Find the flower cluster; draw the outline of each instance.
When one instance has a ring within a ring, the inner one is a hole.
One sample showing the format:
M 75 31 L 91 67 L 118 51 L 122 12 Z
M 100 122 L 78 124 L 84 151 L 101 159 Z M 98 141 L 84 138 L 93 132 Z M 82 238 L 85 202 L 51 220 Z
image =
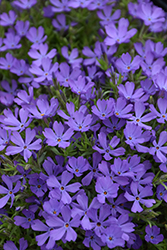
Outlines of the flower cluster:
M 91 249 L 95 250 L 106 249 L 153 249 L 152 243 L 165 250 L 167 242 L 165 238 L 166 230 L 165 226 L 167 194 L 167 72 L 166 62 L 167 46 L 166 41 L 167 15 L 162 8 L 156 6 L 149 0 L 124 1 L 112 0 L 52 0 L 48 1 L 26 0 L 13 0 L 9 2 L 2 0 L 0 4 L 0 69 L 2 73 L 0 77 L 0 213 L 1 238 L 0 249 L 13 250 L 39 249 L 43 250 L 64 249 Z

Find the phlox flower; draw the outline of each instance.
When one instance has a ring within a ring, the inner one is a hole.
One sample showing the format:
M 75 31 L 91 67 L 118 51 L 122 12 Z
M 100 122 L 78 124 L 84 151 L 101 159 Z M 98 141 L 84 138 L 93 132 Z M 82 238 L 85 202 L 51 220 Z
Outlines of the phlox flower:
M 38 139 L 33 142 L 32 141 L 34 138 L 36 134 L 36 133 L 34 129 L 32 130 L 29 128 L 28 127 L 25 131 L 25 141 L 24 141 L 19 133 L 14 131 L 12 136 L 11 137 L 11 141 L 17 146 L 8 146 L 6 150 L 6 155 L 14 155 L 22 152 L 24 157 L 24 159 L 27 163 L 29 161 L 27 160 L 31 157 L 32 153 L 30 150 L 37 150 L 41 149 L 41 144 L 40 144 L 42 140 L 40 139 Z
M 130 189 L 132 193 L 133 194 L 128 194 L 130 193 L 126 191 L 124 195 L 127 200 L 130 201 L 134 201 L 134 202 L 131 208 L 131 211 L 134 212 L 134 213 L 143 211 L 143 209 L 140 204 L 140 203 L 145 205 L 147 207 L 151 207 L 157 202 L 153 199 L 142 199 L 145 197 L 154 195 L 153 194 L 152 187 L 147 185 L 142 189 L 141 190 L 139 194 L 138 191 L 138 183 L 132 181 L 131 186 L 130 184 Z
M 163 241 L 164 237 L 161 233 L 160 235 L 160 228 L 156 227 L 158 226 L 154 226 L 150 227 L 148 224 L 145 229 L 146 235 L 145 234 L 145 239 L 147 242 L 151 242 L 153 244 L 157 244 Z
M 127 101 L 134 102 L 139 101 L 142 96 L 144 93 L 143 89 L 141 88 L 139 88 L 135 90 L 135 84 L 132 82 L 127 81 L 125 84 L 126 85 L 121 84 L 118 86 L 119 94 L 120 96 L 124 97 Z
M 37 82 L 41 82 L 45 80 L 51 81 L 52 79 L 52 73 L 56 72 L 58 68 L 58 64 L 57 62 L 52 65 L 51 63 L 52 61 L 50 58 L 46 57 L 41 60 L 41 67 L 43 68 L 41 68 L 35 64 L 32 64 L 30 69 L 29 70 L 31 73 L 36 75 L 39 77 L 35 77 L 34 80 Z
M 27 33 L 26 35 L 27 39 L 33 43 L 34 44 L 30 47 L 33 48 L 38 48 L 38 46 L 39 44 L 44 42 L 47 38 L 46 34 L 44 37 L 44 28 L 41 26 L 39 26 L 37 30 L 35 27 L 31 27 Z
M 96 146 L 97 145 L 93 146 L 93 149 L 97 151 L 101 154 L 104 154 L 104 159 L 108 161 L 108 160 L 112 159 L 111 155 L 115 156 L 124 155 L 125 151 L 125 149 L 121 147 L 116 149 L 113 149 L 119 144 L 120 140 L 120 139 L 116 137 L 118 136 L 114 136 L 109 143 L 107 142 L 106 135 L 104 132 L 100 132 L 98 136 L 99 142 L 102 148 L 102 149 Z M 110 147 L 110 146 L 113 148 L 112 150 Z
M 55 116 L 58 106 L 59 105 L 58 100 L 53 97 L 53 98 L 50 99 L 50 106 L 49 103 L 45 98 L 38 99 L 36 102 L 36 105 L 29 105 L 27 108 L 27 110 L 32 114 L 28 115 L 32 118 L 41 119 Z
M 38 2 L 36 1 L 38 0 L 20 0 L 12 2 L 17 6 L 22 9 L 29 9 Z
M 52 11 L 56 13 L 59 12 L 67 12 L 71 10 L 69 7 L 69 0 L 50 0 L 50 1 L 54 6 L 53 8 L 52 6 Z
M 19 110 L 15 110 L 15 116 L 10 109 L 6 110 L 4 110 L 4 115 L 5 115 L 3 120 L 4 128 L 8 130 L 15 131 L 19 130 L 19 132 L 21 132 L 27 127 L 28 127 L 32 120 L 31 117 L 29 120 L 29 112 L 26 110 L 22 108 Z M 18 118 L 18 114 L 19 114 L 20 120 L 20 122 Z
M 102 242 L 101 238 L 96 235 L 94 231 L 95 230 L 88 230 L 90 231 L 86 231 L 85 234 L 85 238 L 83 242 L 83 243 L 88 249 L 90 246 L 94 249 L 92 250 L 101 250 L 101 247 L 106 245 L 105 244 L 105 243 Z
M 16 32 L 17 30 L 18 35 L 22 37 L 26 35 L 28 31 L 30 23 L 28 20 L 24 21 L 26 22 L 17 20 L 15 27 Z
M 61 48 L 61 52 L 64 58 L 66 58 L 69 64 L 71 64 L 73 68 L 78 67 L 80 68 L 80 64 L 82 63 L 83 59 L 81 58 L 76 58 L 78 57 L 78 53 L 79 53 L 77 48 L 75 48 L 71 51 L 70 56 L 68 52 L 68 47 L 65 46 Z
M 25 216 L 26 217 L 19 216 L 15 216 L 14 218 L 15 222 L 14 223 L 15 225 L 23 227 L 25 229 L 30 228 L 33 223 L 33 221 L 35 217 L 35 215 L 33 211 L 27 209 L 23 209 L 22 212 Z
M 79 68 L 75 68 L 71 70 L 69 65 L 65 62 L 64 62 L 59 65 L 59 67 L 60 71 L 56 71 L 55 74 L 56 77 L 58 82 L 65 87 L 68 87 L 69 85 L 69 80 L 70 80 L 74 81 L 78 79 L 79 75 L 81 75 L 81 70 Z
M 72 201 L 72 199 L 68 192 L 74 193 L 78 191 L 81 186 L 82 185 L 78 182 L 76 182 L 72 184 L 67 185 L 73 177 L 73 174 L 66 171 L 64 171 L 61 176 L 61 184 L 54 175 L 50 176 L 47 180 L 47 183 L 48 187 L 53 187 L 55 188 L 51 191 L 50 192 L 51 195 L 50 196 L 57 199 L 62 201 L 65 204 L 70 204 Z
M 134 106 L 135 114 L 136 115 L 133 115 L 130 119 L 134 124 L 139 126 L 145 129 L 151 130 L 152 128 L 152 127 L 145 124 L 142 122 L 147 122 L 153 120 L 156 116 L 152 113 L 145 114 L 143 117 L 144 110 L 145 112 L 145 107 L 144 103 L 140 102 L 135 102 Z
M 11 132 L 9 129 L 7 134 L 7 130 L 5 129 L 0 128 L 0 151 L 2 151 L 8 144 L 9 146 L 9 144 L 11 137 Z
M 113 114 L 114 106 L 114 101 L 111 97 L 109 100 L 107 100 L 101 99 L 103 100 L 98 99 L 97 103 L 97 107 L 94 105 L 92 108 L 92 112 L 102 120 L 103 120 L 109 117 Z
M 167 133 L 166 131 L 162 131 L 159 137 L 159 139 L 158 144 L 155 139 L 153 142 L 154 147 L 152 147 L 149 149 L 149 153 L 152 155 L 155 155 L 156 153 L 157 158 L 163 163 L 165 163 L 167 160 L 166 156 L 165 155 L 167 152 L 167 146 L 163 146 L 167 141 Z
M 118 30 L 116 27 L 114 23 L 112 23 L 106 26 L 105 27 L 106 32 L 108 36 L 104 41 L 105 44 L 111 46 L 116 44 L 127 43 L 129 42 L 131 37 L 132 37 L 136 34 L 137 30 L 134 28 L 128 31 L 129 22 L 128 19 L 122 18 L 118 21 Z
M 69 127 L 76 131 L 84 132 L 89 130 L 89 129 L 91 125 L 92 119 L 92 115 L 90 114 L 85 115 L 83 112 L 76 111 L 73 116 L 73 118 L 70 118 L 67 123 Z
M 3 245 L 3 249 L 6 250 L 18 250 L 18 249 L 12 241 L 8 241 Z M 27 249 L 28 245 L 27 240 L 24 240 L 24 238 L 23 238 L 19 239 L 19 241 L 20 246 L 19 250 L 23 250 Z
M 55 217 L 49 218 L 46 220 L 47 224 L 51 226 L 52 227 L 56 227 L 56 229 L 53 229 L 50 234 L 53 239 L 55 240 L 59 240 L 64 238 L 67 241 L 76 241 L 77 235 L 78 234 L 74 231 L 73 227 L 79 227 L 80 223 L 79 215 L 76 215 L 71 221 L 71 210 L 69 207 L 65 206 L 64 206 L 61 211 L 62 217 Z
M 159 184 L 156 191 L 156 195 L 159 200 L 165 200 L 163 201 L 167 202 L 167 191 L 164 186 L 160 184 L 160 186 Z M 167 185 L 167 183 L 163 183 L 166 185 Z
M 165 20 L 165 12 L 162 10 L 163 9 L 158 7 L 154 5 L 153 6 L 151 2 L 147 3 L 146 4 L 145 2 L 141 4 L 139 9 L 138 10 L 138 18 L 142 19 L 143 20 L 145 25 L 148 26 L 154 23 L 160 22 L 164 22 Z
M 1 185 L 0 186 L 0 194 L 7 194 L 4 197 L 0 198 L 0 208 L 3 208 L 11 197 L 11 202 L 10 209 L 13 205 L 13 204 L 15 196 L 14 194 L 18 192 L 19 191 L 21 186 L 21 182 L 19 181 L 18 180 L 14 188 L 13 187 L 13 182 L 9 176 L 3 175 L 2 174 L 2 179 L 5 184 L 6 184 L 7 188 Z
M 150 138 L 151 136 L 149 131 L 147 131 L 143 132 L 142 128 L 132 123 L 127 123 L 126 128 L 124 130 L 124 134 L 126 138 L 126 140 L 125 142 L 130 145 L 131 149 L 134 149 L 135 146 L 137 150 L 139 152 L 148 152 L 149 149 L 147 147 L 140 145 L 140 144 L 150 140 Z
M 47 245 L 46 244 L 47 249 L 49 249 L 53 247 L 55 243 L 55 241 L 51 236 L 51 231 L 54 230 L 54 227 L 51 226 L 51 228 L 47 222 L 46 220 L 46 225 L 41 221 L 38 219 L 36 220 L 34 220 L 32 226 L 31 226 L 34 231 L 42 231 L 46 232 L 42 234 L 36 236 L 37 245 L 40 246 L 41 246 L 45 243 L 48 238 L 49 238 Z
M 42 59 L 44 58 L 48 58 L 52 59 L 56 54 L 57 53 L 56 49 L 53 49 L 48 53 L 47 54 L 48 50 L 48 46 L 45 42 L 45 44 L 40 43 L 42 44 L 39 44 L 38 48 L 34 49 L 36 48 L 31 48 L 29 52 L 28 51 L 28 55 L 32 58 L 37 60 L 32 61 L 34 62 L 32 63 L 38 66 L 40 66 L 42 63 Z M 39 53 L 38 51 L 39 49 Z
M 21 46 L 23 45 L 19 44 L 21 37 L 15 34 L 16 33 L 12 30 L 8 30 L 8 32 L 6 34 L 6 38 L 3 39 L 4 47 L 3 45 L 3 50 L 7 50 L 12 49 L 10 50 L 17 49 L 21 48 Z
M 123 71 L 124 72 L 130 72 L 130 71 L 134 72 L 138 69 L 139 69 L 141 61 L 140 55 L 139 57 L 138 55 L 133 58 L 133 61 L 129 53 L 127 52 L 128 53 L 123 53 L 121 57 L 122 58 L 118 58 L 115 63 L 116 67 Z
M 0 15 L 0 25 L 3 26 L 10 26 L 11 24 L 11 27 L 14 23 L 17 17 L 17 16 L 13 10 L 10 10 L 8 14 L 5 12 Z
M 5 58 L 1 57 L 0 60 L 0 69 L 10 70 L 15 62 L 16 62 L 16 59 L 9 53 L 7 53 L 5 57 L 7 58 Z
M 69 158 L 68 163 L 67 165 L 66 163 L 66 169 L 70 172 L 74 174 L 78 177 L 82 175 L 83 173 L 83 172 L 87 171 L 89 167 L 89 163 L 88 163 L 87 159 L 86 159 L 81 156 L 77 157 L 79 158 L 71 157 Z
M 153 104 L 150 105 L 150 110 L 152 113 L 152 114 L 156 116 L 158 124 L 159 123 L 165 123 L 167 120 L 167 100 L 164 98 L 165 99 L 159 98 L 157 102 L 158 107 L 160 111 L 159 113 L 157 110 L 157 108 L 156 110 Z
M 119 118 L 127 118 L 127 119 L 131 117 L 133 115 L 129 113 L 127 112 L 130 112 L 132 110 L 133 106 L 133 104 L 128 104 L 126 107 L 127 102 L 123 97 L 119 97 L 114 105 L 114 115 Z
M 117 193 L 119 188 L 119 185 L 115 183 L 113 183 L 113 182 L 109 176 L 104 177 L 103 175 L 103 177 L 99 177 L 96 182 L 95 189 L 98 194 L 97 193 L 97 198 L 100 203 L 105 203 L 105 199 L 108 198 L 113 198 L 117 197 Z
M 87 83 L 86 84 L 87 80 L 86 82 L 86 77 L 84 77 L 80 75 L 77 79 L 78 80 L 74 80 L 70 79 L 69 82 L 70 88 L 71 86 L 71 91 L 79 95 L 84 94 L 95 85 L 94 83 L 90 81 Z
M 119 9 L 114 12 L 113 15 L 111 15 L 112 11 L 112 6 L 106 6 L 103 8 L 103 12 L 101 11 L 97 11 L 97 13 L 98 17 L 103 21 L 100 21 L 100 24 L 104 26 L 111 24 L 109 23 L 114 23 L 115 20 L 119 18 L 120 18 L 121 13 L 121 9 L 120 11 Z
M 47 212 L 48 215 L 54 216 L 58 216 L 60 214 L 61 210 L 64 205 L 63 202 L 59 202 L 55 199 L 50 199 L 49 201 L 45 201 L 43 205 L 43 208 L 45 212 Z
M 58 147 L 65 148 L 69 146 L 70 144 L 70 142 L 69 141 L 73 134 L 74 133 L 72 128 L 69 128 L 63 135 L 64 129 L 63 123 L 55 121 L 53 125 L 54 132 L 51 128 L 45 128 L 44 132 L 43 133 L 46 139 L 47 139 L 46 143 L 51 146 L 55 146 L 58 145 Z
M 124 247 L 125 243 L 125 242 L 122 238 L 123 233 L 117 225 L 111 225 L 111 226 L 104 229 L 103 232 L 102 236 L 101 237 L 102 241 L 107 244 L 107 245 L 110 249 L 114 248 L 118 246 Z

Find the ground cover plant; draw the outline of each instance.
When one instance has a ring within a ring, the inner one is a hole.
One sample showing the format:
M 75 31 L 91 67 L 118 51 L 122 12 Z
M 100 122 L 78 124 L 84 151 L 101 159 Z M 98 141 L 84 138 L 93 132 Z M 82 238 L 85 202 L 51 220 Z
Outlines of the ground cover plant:
M 96 250 L 119 249 L 163 250 L 167 249 L 167 128 L 167 69 L 166 65 L 167 43 L 167 16 L 165 11 L 148 0 L 129 1 L 103 0 L 16 0 L 12 1 L 0 0 L 0 175 L 0 249 L 9 250 L 42 250 L 91 249 Z

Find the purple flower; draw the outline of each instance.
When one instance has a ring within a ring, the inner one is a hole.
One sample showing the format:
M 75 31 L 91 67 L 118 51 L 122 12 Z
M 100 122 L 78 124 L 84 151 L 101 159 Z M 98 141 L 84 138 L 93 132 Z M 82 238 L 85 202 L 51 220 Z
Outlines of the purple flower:
M 20 0 L 12 2 L 17 6 L 22 9 L 29 9 L 38 2 L 36 1 L 38 0 Z
M 89 130 L 92 120 L 92 115 L 90 114 L 85 115 L 83 112 L 76 111 L 73 116 L 73 118 L 70 118 L 67 123 L 69 127 L 76 131 L 84 132 Z
M 125 142 L 130 145 L 131 149 L 134 149 L 134 145 L 136 147 L 137 151 L 142 152 L 148 152 L 149 149 L 147 147 L 140 145 L 140 144 L 150 140 L 150 133 L 149 131 L 143 132 L 142 128 L 132 123 L 127 123 L 126 128 L 124 130 L 124 134 L 126 138 L 126 140 Z
M 54 216 L 58 216 L 61 211 L 63 206 L 64 206 L 62 202 L 59 202 L 55 199 L 50 199 L 49 201 L 45 201 L 43 205 L 44 212 L 45 210 L 48 214 L 49 215 Z
M 94 152 L 93 155 L 93 166 L 92 166 L 89 164 L 88 168 L 90 172 L 82 179 L 82 183 L 84 186 L 88 186 L 94 177 L 94 179 L 97 179 L 97 177 L 101 177 L 103 176 L 99 173 L 98 168 L 98 163 L 100 163 L 102 159 L 102 157 L 100 153 L 96 152 Z
M 147 79 L 145 80 L 140 82 L 140 84 L 145 93 L 150 96 L 150 95 L 154 95 L 156 93 L 157 89 L 154 84 L 153 84 L 151 80 Z
M 85 236 L 85 240 L 84 238 L 83 244 L 88 248 L 90 248 L 90 245 L 93 249 L 94 250 L 101 250 L 101 246 L 105 246 L 105 243 L 102 242 L 100 237 L 99 237 L 95 234 L 93 230 L 91 231 L 86 231 Z
M 126 204 L 127 200 L 126 197 L 125 199 L 123 192 L 122 195 L 121 193 L 115 201 L 114 200 L 113 198 L 108 198 L 108 200 L 110 203 L 110 208 L 111 214 L 113 217 L 117 217 L 118 213 L 121 214 L 126 215 L 124 214 L 129 213 L 129 211 L 124 209 L 123 207 L 125 202 Z
M 158 199 L 161 200 L 163 199 L 166 203 L 167 201 L 167 191 L 164 186 L 160 184 L 161 185 L 158 185 L 156 193 Z M 163 183 L 166 185 L 167 185 L 167 183 Z
M 16 22 L 15 29 L 17 31 L 18 35 L 22 37 L 26 35 L 28 31 L 30 23 L 27 19 L 25 22 L 17 20 L 19 21 Z
M 7 134 L 7 130 L 0 128 L 0 151 L 2 151 L 8 144 L 9 146 L 9 142 L 11 138 L 11 132 L 9 129 Z
M 2 198 L 0 198 L 0 208 L 3 208 L 6 204 L 11 197 L 11 203 L 10 208 L 12 207 L 14 200 L 15 196 L 14 194 L 18 192 L 21 186 L 21 182 L 19 180 L 16 184 L 14 188 L 13 187 L 13 183 L 10 177 L 8 176 L 2 175 L 2 179 L 5 184 L 6 184 L 7 188 L 1 185 L 0 186 L 0 192 L 1 194 L 5 194 L 7 195 Z
M 50 101 L 50 106 L 49 103 L 45 98 L 38 99 L 36 102 L 36 105 L 30 105 L 27 107 L 28 111 L 33 115 L 28 115 L 32 118 L 41 119 L 55 116 L 58 106 L 59 105 L 58 100 L 53 97 Z M 39 112 L 38 110 L 39 108 Z
M 64 31 L 68 30 L 69 26 L 69 25 L 66 24 L 66 16 L 63 14 L 58 15 L 55 17 L 58 19 L 53 19 L 52 22 L 53 27 L 55 27 L 57 31 L 64 30 Z M 74 26 L 78 23 L 73 22 L 71 22 L 71 26 Z M 70 5 L 70 2 L 69 3 Z
M 23 227 L 25 229 L 30 228 L 30 227 L 33 223 L 34 217 L 35 219 L 35 215 L 31 210 L 25 209 L 21 212 L 27 217 L 17 216 L 14 217 L 15 222 L 14 223 L 15 225 Z
M 50 146 L 54 146 L 58 145 L 58 147 L 65 148 L 69 146 L 70 144 L 70 142 L 69 141 L 73 134 L 74 133 L 72 128 L 69 128 L 63 135 L 64 129 L 64 127 L 61 122 L 59 124 L 56 120 L 53 125 L 54 132 L 53 130 L 49 128 L 45 128 L 44 132 L 43 133 L 46 139 L 47 139 L 46 143 Z
M 145 3 L 141 4 L 139 9 L 138 10 L 138 18 L 142 19 L 147 26 L 151 25 L 152 23 L 163 22 L 165 21 L 165 12 L 162 10 L 163 9 L 158 7 L 154 5 L 153 6 L 151 2 L 147 3 Z
M 53 192 L 51 190 L 51 196 L 54 196 L 54 198 L 59 199 L 65 204 L 70 204 L 72 200 L 71 196 L 67 193 L 69 192 L 74 193 L 78 191 L 81 186 L 82 185 L 78 182 L 72 183 L 74 184 L 67 185 L 69 181 L 73 178 L 73 174 L 66 171 L 64 171 L 61 176 L 61 184 L 54 175 L 50 176 L 47 181 L 47 185 L 50 187 L 54 187 Z
M 107 244 L 107 245 L 110 249 L 113 248 L 117 247 L 118 246 L 124 247 L 125 242 L 122 238 L 122 235 L 123 233 L 117 225 L 112 225 L 109 227 L 105 228 L 101 237 L 102 241 Z
M 104 41 L 105 44 L 110 46 L 116 44 L 127 43 L 129 42 L 131 37 L 133 37 L 136 33 L 137 31 L 138 30 L 134 28 L 128 31 L 127 32 L 129 24 L 129 23 L 128 19 L 122 18 L 121 18 L 118 23 L 118 30 L 116 27 L 114 23 L 112 23 L 105 27 L 106 32 L 109 37 L 107 37 Z
M 0 60 L 0 67 L 1 69 L 10 70 L 15 62 L 16 62 L 16 59 L 9 53 L 7 53 L 6 56 L 6 58 L 1 57 Z
M 44 42 L 47 38 L 46 34 L 44 37 L 44 29 L 41 25 L 40 28 L 39 26 L 37 30 L 35 27 L 31 27 L 27 33 L 26 35 L 27 39 L 31 41 L 34 44 L 30 47 L 34 48 L 38 48 L 38 46 L 39 44 Z
M 27 65 L 25 60 L 21 59 L 22 60 L 15 60 L 15 61 L 11 69 L 10 68 L 10 72 L 11 72 L 17 75 L 17 76 L 21 76 L 21 75 L 25 74 L 29 66 Z
M 110 149 L 113 148 L 114 148 L 119 144 L 120 140 L 120 139 L 116 137 L 118 136 L 114 136 L 109 143 L 107 142 L 106 135 L 104 132 L 100 132 L 100 134 L 98 136 L 99 142 L 103 149 L 100 148 L 95 145 L 94 147 L 93 145 L 93 149 L 97 151 L 101 154 L 104 154 L 104 159 L 108 161 L 108 160 L 112 159 L 111 155 L 116 156 L 123 155 L 125 153 L 125 149 L 121 147 L 116 149 Z M 111 145 L 111 148 L 110 147 Z
M 38 246 L 42 246 L 46 241 L 48 238 L 49 236 L 49 239 L 47 245 L 46 244 L 47 249 L 49 249 L 53 247 L 55 243 L 55 241 L 51 236 L 51 232 L 52 232 L 54 228 L 49 226 L 49 225 L 46 221 L 47 225 L 46 225 L 41 221 L 38 219 L 36 220 L 34 220 L 32 225 L 32 229 L 36 231 L 45 231 L 45 233 L 41 234 L 36 236 L 36 241 L 38 242 L 37 244 Z
M 162 131 L 164 132 L 160 132 L 162 133 L 160 134 L 158 144 L 155 139 L 153 142 L 154 147 L 152 147 L 149 149 L 149 153 L 152 155 L 155 155 L 156 153 L 156 155 L 161 162 L 164 163 L 167 161 L 167 159 L 165 155 L 163 155 L 167 153 L 167 146 L 161 146 L 167 142 L 167 133 L 166 131 Z
M 109 176 L 105 176 L 107 177 L 99 177 L 96 182 L 95 188 L 97 193 L 98 193 L 97 198 L 100 203 L 105 203 L 105 199 L 108 198 L 113 198 L 117 197 L 117 193 L 119 188 L 119 185 L 115 183 L 113 183 L 113 182 Z
M 167 120 L 167 100 L 165 99 L 159 98 L 157 102 L 158 107 L 160 111 L 159 113 L 157 110 L 157 108 L 156 110 L 153 104 L 150 105 L 150 110 L 152 113 L 152 114 L 156 116 L 158 124 L 159 123 L 165 123 Z
M 91 1 L 87 8 L 88 8 L 88 10 L 103 9 L 106 4 L 108 1 L 109 0 L 97 0 L 95 1 Z
M 149 224 L 147 227 L 146 225 L 145 232 L 146 232 L 145 239 L 147 242 L 151 242 L 153 244 L 157 244 L 163 241 L 164 237 L 161 233 L 160 235 L 160 228 L 156 227 L 158 226 L 154 226 L 150 227 Z
M 104 100 L 104 99 L 102 100 L 98 99 L 97 103 L 97 107 L 94 105 L 92 108 L 92 112 L 102 120 L 103 120 L 109 117 L 113 114 L 114 102 L 115 101 L 111 98 L 108 100 Z
M 130 119 L 134 124 L 139 126 L 145 129 L 151 130 L 152 128 L 153 127 L 144 124 L 143 122 L 147 122 L 152 120 L 156 117 L 153 113 L 149 113 L 143 116 L 142 116 L 145 110 L 145 106 L 144 103 L 140 102 L 135 102 L 134 107 L 135 112 L 135 116 L 132 116 Z
M 135 84 L 132 82 L 127 81 L 125 84 L 125 86 L 122 84 L 121 83 L 118 87 L 119 93 L 120 96 L 124 97 L 127 101 L 129 100 L 130 102 L 134 102 L 139 101 L 142 96 L 144 93 L 142 88 L 139 88 L 135 90 Z
M 18 146 L 8 146 L 6 150 L 6 155 L 15 155 L 15 154 L 23 152 L 24 158 L 25 161 L 28 162 L 28 159 L 31 157 L 32 153 L 30 150 L 39 150 L 41 147 L 41 143 L 40 145 L 41 139 L 38 139 L 33 142 L 32 141 L 34 138 L 36 134 L 35 130 L 34 129 L 32 130 L 29 128 L 27 128 L 25 132 L 26 136 L 25 135 L 25 140 L 24 142 L 21 136 L 18 132 L 13 132 L 13 134 L 11 137 L 11 141 L 17 145 Z
M 133 61 L 129 53 L 127 52 L 128 53 L 123 53 L 121 57 L 117 59 L 115 64 L 118 69 L 123 71 L 124 72 L 128 72 L 132 71 L 133 73 L 138 69 L 139 69 L 141 61 L 140 55 L 139 57 L 138 55 L 133 58 Z
M 45 194 L 47 190 L 47 186 L 45 180 L 44 180 L 37 175 L 38 176 L 32 176 L 29 181 L 30 188 L 33 193 L 38 197 L 41 197 L 45 195 L 43 194 Z
M 113 15 L 111 15 L 112 11 L 112 6 L 104 6 L 103 10 L 102 8 L 103 12 L 101 11 L 97 11 L 97 13 L 98 17 L 103 21 L 100 21 L 100 24 L 103 26 L 109 25 L 110 23 L 114 23 L 115 20 L 119 18 L 120 18 L 121 13 L 121 9 L 120 11 L 119 9 L 115 11 Z
M 95 85 L 94 83 L 90 81 L 86 84 L 86 77 L 80 75 L 77 80 L 73 80 L 71 79 L 69 80 L 69 84 L 71 88 L 71 91 L 79 95 L 84 94 L 91 88 Z
M 18 249 L 12 241 L 8 241 L 3 245 L 3 249 L 6 250 L 18 250 Z M 27 240 L 24 240 L 24 238 L 20 238 L 22 239 L 19 239 L 20 246 L 19 250 L 23 250 L 27 249 L 28 245 Z
M 69 0 L 50 0 L 50 1 L 54 6 L 53 8 L 52 6 L 52 11 L 57 13 L 58 12 L 67 12 L 71 10 L 69 7 Z
M 4 38 L 3 43 L 4 41 L 5 46 L 4 44 L 3 50 L 6 50 L 13 49 L 11 50 L 16 49 L 22 48 L 20 47 L 23 45 L 19 44 L 21 37 L 17 35 L 14 34 L 16 33 L 12 30 L 9 30 L 7 34 L 6 32 L 6 38 Z
M 78 79 L 78 78 L 81 74 L 81 70 L 79 68 L 75 68 L 71 70 L 70 71 L 70 66 L 65 62 L 64 62 L 59 65 L 60 73 L 58 70 L 55 74 L 58 82 L 65 87 L 68 87 L 69 86 L 69 82 L 70 80 L 74 81 Z
M 79 227 L 80 223 L 79 215 L 76 215 L 71 221 L 71 210 L 69 207 L 65 206 L 64 206 L 61 211 L 62 217 L 55 217 L 49 218 L 46 220 L 47 224 L 51 226 L 52 227 L 56 227 L 56 229 L 53 229 L 50 234 L 53 239 L 57 241 L 63 238 L 67 241 L 76 241 L 77 235 L 78 234 L 74 231 L 73 227 Z
M 3 26 L 12 26 L 14 23 L 17 17 L 17 16 L 13 10 L 10 10 L 8 15 L 6 12 L 5 12 L 0 15 L 0 25 Z
M 41 60 L 41 65 L 42 69 L 38 66 L 36 64 L 32 64 L 30 69 L 29 70 L 31 73 L 36 75 L 39 76 L 33 79 L 37 82 L 41 82 L 45 80 L 51 81 L 52 79 L 52 73 L 56 72 L 58 68 L 58 64 L 57 62 L 52 65 L 51 63 L 52 61 L 50 58 L 46 57 Z
M 78 177 L 82 175 L 83 173 L 84 172 L 88 170 L 89 166 L 89 164 L 87 160 L 81 156 L 77 157 L 79 158 L 71 157 L 69 158 L 68 163 L 67 165 L 66 163 L 66 169 L 70 172 L 74 174 Z
M 21 132 L 27 127 L 28 127 L 32 120 L 31 117 L 29 120 L 29 112 L 26 110 L 22 108 L 19 110 L 15 110 L 15 117 L 12 112 L 12 111 L 8 109 L 9 110 L 4 110 L 4 114 L 5 116 L 3 122 L 3 124 L 5 124 L 4 128 L 8 130 L 9 128 L 12 131 L 20 130 L 18 131 Z M 18 114 L 19 112 L 20 122 L 18 119 Z
M 142 199 L 145 197 L 154 195 L 151 187 L 147 185 L 142 189 L 141 190 L 139 194 L 138 191 L 138 183 L 132 181 L 131 185 L 130 186 L 130 190 L 131 188 L 132 195 L 128 192 L 126 191 L 124 195 L 127 200 L 130 201 L 134 201 L 134 202 L 131 208 L 131 211 L 134 212 L 134 213 L 143 211 L 143 209 L 140 204 L 140 203 L 145 205 L 147 207 L 152 207 L 154 203 L 156 203 L 157 202 L 153 199 Z
M 56 49 L 52 49 L 47 55 L 48 50 L 48 46 L 45 42 L 45 44 L 40 43 L 42 44 L 39 44 L 38 48 L 35 49 L 35 48 L 30 49 L 29 53 L 28 51 L 28 55 L 32 58 L 37 60 L 32 61 L 34 62 L 32 63 L 38 66 L 42 65 L 42 59 L 45 58 L 49 58 L 51 59 L 56 55 L 57 51 Z M 39 51 L 39 52 L 37 51 L 38 49 Z
M 105 204 L 100 207 L 99 211 L 96 209 L 92 208 L 88 210 L 87 215 L 88 213 L 88 218 L 91 219 L 91 222 L 88 223 L 91 225 L 91 229 L 94 229 L 94 232 L 100 237 L 105 227 L 110 226 L 110 219 L 108 218 L 110 214 L 110 206 L 107 204 Z
M 25 90 L 20 90 L 17 94 L 18 98 L 15 98 L 14 100 L 16 103 L 24 108 L 29 106 L 30 104 L 34 104 L 34 98 L 33 87 L 30 87 L 28 88 L 29 96 Z
M 104 125 L 108 126 L 107 127 L 107 132 L 110 133 L 111 133 L 117 130 L 120 130 L 122 126 L 123 127 L 125 125 L 126 121 L 125 119 L 120 119 L 118 118 L 114 115 L 113 115 L 109 118 L 111 119 L 107 119 L 103 121 Z
M 157 58 L 159 59 L 154 60 L 155 58 L 153 53 L 152 52 L 148 52 L 146 55 L 146 56 L 145 60 L 141 60 L 140 64 L 144 72 L 148 77 L 152 77 L 160 72 L 165 64 L 163 57 Z
M 64 58 L 66 58 L 69 64 L 71 64 L 73 68 L 77 67 L 80 68 L 80 64 L 82 63 L 83 59 L 81 58 L 76 58 L 78 57 L 78 53 L 79 53 L 77 48 L 75 48 L 72 50 L 70 56 L 68 53 L 68 47 L 65 46 L 61 48 L 61 52 Z
M 124 118 L 128 119 L 133 115 L 128 113 L 129 112 L 132 110 L 133 106 L 132 104 L 129 104 L 126 106 L 127 103 L 125 99 L 121 97 L 119 97 L 116 102 L 114 106 L 114 115 L 119 118 Z

